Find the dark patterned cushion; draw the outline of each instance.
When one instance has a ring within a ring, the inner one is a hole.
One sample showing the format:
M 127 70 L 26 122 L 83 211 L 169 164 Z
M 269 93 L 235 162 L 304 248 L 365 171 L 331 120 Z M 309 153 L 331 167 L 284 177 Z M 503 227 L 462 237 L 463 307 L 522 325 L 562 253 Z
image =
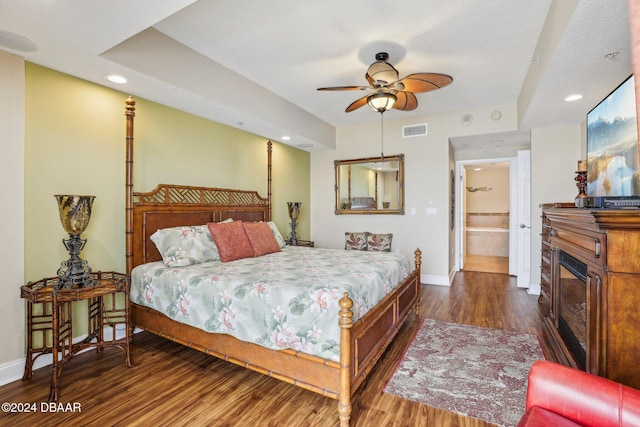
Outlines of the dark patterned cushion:
M 387 234 L 375 234 L 367 233 L 367 250 L 372 251 L 378 251 L 391 252 L 391 247 L 393 234 L 389 233 Z
M 367 238 L 368 232 L 345 232 L 345 249 L 350 250 L 360 250 L 367 251 Z

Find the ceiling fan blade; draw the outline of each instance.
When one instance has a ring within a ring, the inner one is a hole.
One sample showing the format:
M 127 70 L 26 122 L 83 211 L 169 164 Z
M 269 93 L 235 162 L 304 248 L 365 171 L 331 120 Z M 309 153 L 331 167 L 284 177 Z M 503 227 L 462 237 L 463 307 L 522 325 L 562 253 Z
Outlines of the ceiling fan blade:
M 367 97 L 369 96 L 365 96 L 355 101 L 346 108 L 345 112 L 351 112 L 367 104 Z
M 398 83 L 404 86 L 403 90 L 410 92 L 425 92 L 435 90 L 446 86 L 452 83 L 453 79 L 451 76 L 437 73 L 414 73 L 416 74 L 411 74 L 400 80 Z
M 399 91 L 396 94 L 397 99 L 392 108 L 403 111 L 410 111 L 416 109 L 418 105 L 417 97 L 411 92 Z
M 340 91 L 359 90 L 368 90 L 372 88 L 368 86 L 340 86 L 338 87 L 327 87 L 319 88 L 316 90 L 321 91 Z

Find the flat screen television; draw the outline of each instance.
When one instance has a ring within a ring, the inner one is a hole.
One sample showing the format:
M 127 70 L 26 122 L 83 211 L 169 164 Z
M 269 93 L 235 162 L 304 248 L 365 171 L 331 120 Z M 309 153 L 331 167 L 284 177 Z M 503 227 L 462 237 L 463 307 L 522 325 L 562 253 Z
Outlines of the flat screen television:
M 636 109 L 634 79 L 633 74 L 623 82 L 587 114 L 587 194 L 589 206 L 614 208 L 619 207 L 640 207 L 640 168 L 638 140 L 637 113 Z

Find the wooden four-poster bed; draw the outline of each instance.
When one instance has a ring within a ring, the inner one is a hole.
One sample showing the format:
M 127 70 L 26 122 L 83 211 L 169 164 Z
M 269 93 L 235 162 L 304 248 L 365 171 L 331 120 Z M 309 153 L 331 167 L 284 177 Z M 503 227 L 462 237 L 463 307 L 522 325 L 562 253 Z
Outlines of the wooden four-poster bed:
M 417 312 L 420 295 L 420 281 L 421 251 L 416 249 L 413 269 L 407 269 L 406 275 L 366 312 L 357 312 L 354 317 L 352 294 L 341 292 L 336 296 L 336 309 L 331 315 L 337 325 L 336 358 L 324 357 L 291 348 L 277 350 L 239 339 L 224 333 L 215 333 L 175 320 L 181 312 L 174 316 L 164 314 L 153 307 L 141 304 L 146 300 L 141 293 L 138 297 L 131 296 L 131 322 L 134 326 L 219 358 L 337 400 L 340 426 L 348 426 L 351 414 L 351 398 L 396 335 L 413 309 Z M 127 274 L 131 275 L 135 267 L 156 263 L 160 265 L 163 258 L 150 238 L 156 230 L 234 220 L 246 222 L 271 221 L 271 169 L 272 163 L 271 142 L 267 142 L 268 174 L 268 195 L 266 199 L 253 191 L 172 185 L 158 185 L 152 192 L 133 192 L 133 161 L 135 101 L 130 96 L 126 101 L 126 256 Z M 310 252 L 323 250 L 308 248 L 291 248 L 299 257 L 306 258 Z M 172 274 L 183 267 L 171 269 Z M 231 265 L 237 261 L 222 264 Z

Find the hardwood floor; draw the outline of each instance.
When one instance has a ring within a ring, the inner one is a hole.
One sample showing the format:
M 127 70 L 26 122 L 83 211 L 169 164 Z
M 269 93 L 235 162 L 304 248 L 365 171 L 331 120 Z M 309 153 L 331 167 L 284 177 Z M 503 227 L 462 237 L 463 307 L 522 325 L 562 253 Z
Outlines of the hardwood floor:
M 463 271 L 469 271 L 484 272 L 509 274 L 509 258 L 507 257 L 488 256 L 478 255 L 466 255 Z
M 142 333 L 136 335 L 132 349 L 134 367 L 126 368 L 120 350 L 108 349 L 102 354 L 91 351 L 78 356 L 68 363 L 60 379 L 60 402 L 64 405 L 78 403 L 82 412 L 41 411 L 41 402 L 46 402 L 49 393 L 50 367 L 35 370 L 32 380 L 14 382 L 0 387 L 1 402 L 36 403 L 37 413 L 0 413 L 0 426 L 80 425 L 87 426 L 253 426 L 333 426 L 338 424 L 336 401 L 242 368 L 150 334 Z M 515 278 L 502 274 L 471 272 L 459 272 L 451 287 L 424 285 L 420 307 L 420 318 L 428 318 L 543 335 L 542 314 L 545 308 L 537 302 L 537 298 L 516 287 Z M 353 399 L 352 426 L 391 426 L 484 427 L 490 424 L 416 403 L 383 393 L 386 382 L 394 372 L 397 362 L 408 346 L 419 324 L 417 317 L 412 316 Z M 549 355 L 545 341 L 541 340 L 544 352 Z

